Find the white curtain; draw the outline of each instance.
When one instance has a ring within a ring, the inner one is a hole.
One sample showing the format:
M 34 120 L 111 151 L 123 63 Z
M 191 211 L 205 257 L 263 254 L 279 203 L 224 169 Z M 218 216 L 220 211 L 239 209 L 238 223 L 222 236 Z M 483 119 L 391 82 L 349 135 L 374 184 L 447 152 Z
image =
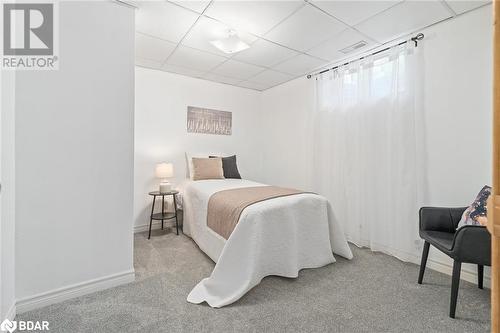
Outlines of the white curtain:
M 312 171 L 312 188 L 330 200 L 349 240 L 355 244 L 393 255 L 405 261 L 414 261 L 420 244 L 418 234 L 418 209 L 422 201 L 424 174 L 422 131 L 421 61 L 420 50 L 409 42 L 385 52 L 325 73 L 316 79 L 317 95 L 317 104 L 312 123 L 312 151 L 314 167 Z

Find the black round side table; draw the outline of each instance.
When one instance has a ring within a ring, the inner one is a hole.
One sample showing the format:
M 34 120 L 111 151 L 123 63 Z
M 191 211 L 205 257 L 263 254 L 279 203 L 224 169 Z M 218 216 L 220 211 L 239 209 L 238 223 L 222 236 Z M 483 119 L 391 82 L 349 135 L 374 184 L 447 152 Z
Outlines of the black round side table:
M 176 196 L 179 192 L 174 190 L 167 192 L 161 192 L 157 191 L 149 192 L 149 195 L 153 196 L 153 201 L 150 218 L 149 233 L 148 238 L 149 240 L 151 236 L 152 220 L 162 220 L 162 230 L 164 227 L 164 220 L 172 219 L 175 218 L 176 222 L 176 231 L 177 235 L 179 234 L 178 225 L 177 211 L 176 200 Z M 170 194 L 173 198 L 174 212 L 165 212 L 164 207 L 164 200 L 165 196 L 170 196 Z M 160 196 L 162 197 L 162 206 L 161 213 L 154 213 L 156 198 Z

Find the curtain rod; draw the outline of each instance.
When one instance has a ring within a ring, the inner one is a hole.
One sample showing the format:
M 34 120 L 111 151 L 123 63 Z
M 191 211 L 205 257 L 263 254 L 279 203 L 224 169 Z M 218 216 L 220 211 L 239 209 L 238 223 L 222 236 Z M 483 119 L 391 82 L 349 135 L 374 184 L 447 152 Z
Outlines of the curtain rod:
M 355 61 L 358 61 L 366 58 L 366 57 L 375 55 L 388 50 L 392 48 L 392 47 L 399 46 L 405 44 L 411 40 L 415 43 L 415 47 L 419 46 L 418 45 L 418 41 L 423 40 L 424 38 L 424 34 L 422 33 L 418 33 L 417 35 L 408 40 L 403 41 L 395 45 L 388 47 L 385 48 L 372 53 L 361 57 L 336 66 L 331 68 L 325 69 L 319 72 L 312 74 L 308 74 L 307 77 L 309 79 L 313 77 L 338 68 L 341 66 L 344 66 Z

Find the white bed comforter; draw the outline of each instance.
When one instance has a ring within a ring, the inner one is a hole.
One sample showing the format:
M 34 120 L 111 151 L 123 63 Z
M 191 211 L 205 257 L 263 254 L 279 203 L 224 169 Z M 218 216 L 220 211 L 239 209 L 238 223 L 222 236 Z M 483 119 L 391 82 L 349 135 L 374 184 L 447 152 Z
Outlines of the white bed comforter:
M 205 301 L 212 307 L 220 307 L 233 303 L 261 281 L 265 276 L 274 275 L 297 278 L 299 270 L 306 268 L 316 268 L 335 262 L 332 252 L 351 260 L 352 254 L 339 224 L 335 218 L 330 203 L 319 195 L 307 193 L 271 199 L 251 205 L 242 212 L 239 222 L 227 241 L 207 227 L 207 212 L 208 200 L 213 193 L 227 189 L 265 185 L 246 180 L 226 179 L 190 182 L 185 184 L 183 192 L 184 233 L 193 238 L 198 245 L 216 264 L 212 274 L 198 283 L 188 295 L 187 300 L 192 303 L 201 303 Z

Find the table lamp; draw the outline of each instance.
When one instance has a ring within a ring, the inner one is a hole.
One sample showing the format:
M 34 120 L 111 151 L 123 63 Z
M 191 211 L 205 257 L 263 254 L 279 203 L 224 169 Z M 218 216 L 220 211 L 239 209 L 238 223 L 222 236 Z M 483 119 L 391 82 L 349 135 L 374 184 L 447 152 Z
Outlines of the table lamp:
M 173 165 L 170 163 L 167 163 L 163 162 L 156 165 L 155 174 L 156 178 L 162 179 L 161 180 L 159 187 L 159 191 L 162 193 L 169 192 L 171 189 L 171 185 L 168 181 L 168 177 L 169 178 L 173 177 Z

